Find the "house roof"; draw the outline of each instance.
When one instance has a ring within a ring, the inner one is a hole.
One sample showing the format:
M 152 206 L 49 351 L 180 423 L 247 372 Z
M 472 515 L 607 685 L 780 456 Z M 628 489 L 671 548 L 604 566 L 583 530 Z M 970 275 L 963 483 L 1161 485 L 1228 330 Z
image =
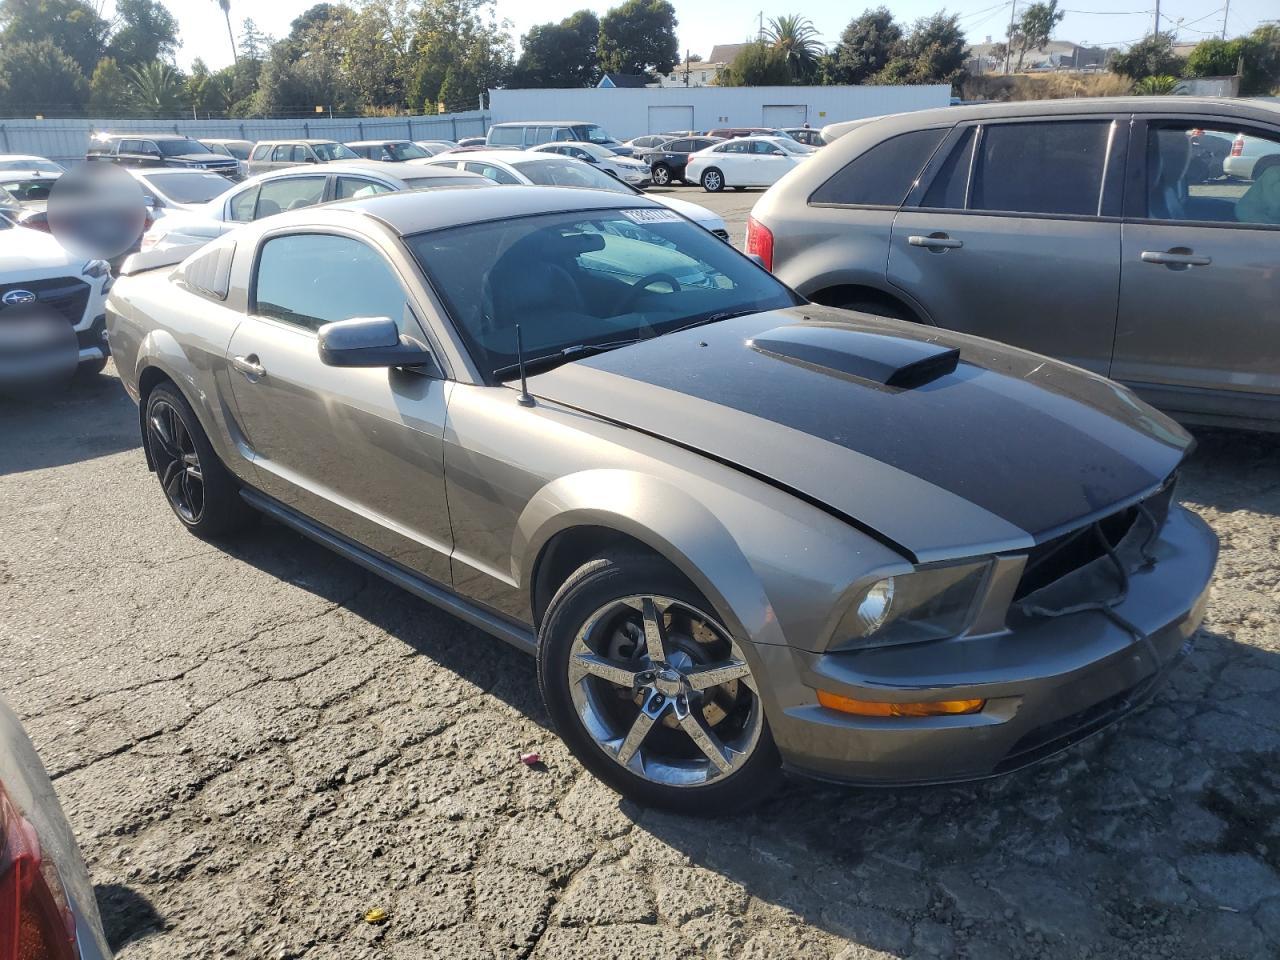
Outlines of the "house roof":
M 602 87 L 629 88 L 644 88 L 649 82 L 648 77 L 641 75 L 618 73 L 605 73 L 598 85 Z
M 736 43 L 734 44 L 718 44 L 713 47 L 707 59 L 709 63 L 718 63 L 730 65 L 751 43 Z

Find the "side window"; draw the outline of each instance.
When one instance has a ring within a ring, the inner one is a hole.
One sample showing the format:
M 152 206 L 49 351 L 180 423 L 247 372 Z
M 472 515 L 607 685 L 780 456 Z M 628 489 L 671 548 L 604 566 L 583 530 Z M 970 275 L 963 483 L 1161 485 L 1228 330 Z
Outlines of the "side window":
M 270 145 L 262 144 L 254 147 L 250 159 L 254 161 L 262 161 L 266 158 L 271 149 Z
M 928 208 L 960 210 L 965 208 L 974 142 L 976 137 L 976 128 L 970 127 L 962 136 L 936 174 L 920 206 Z
M 348 199 L 372 196 L 384 193 L 393 192 L 393 188 L 384 184 L 375 181 L 354 177 L 338 176 L 336 190 L 336 199 Z
M 286 211 L 304 208 L 321 202 L 324 194 L 325 178 L 321 176 L 312 177 L 285 177 L 265 182 L 261 186 L 254 220 Z
M 523 135 L 521 127 L 501 126 L 491 128 L 489 135 L 489 142 L 498 145 L 521 145 Z
M 273 162 L 290 162 L 293 146 L 286 144 L 277 146 L 274 151 L 273 158 Z
M 970 210 L 1001 211 L 1037 214 L 1098 215 L 1112 122 L 1107 120 L 1041 122 L 993 125 L 984 128 L 978 148 L 969 203 Z
M 237 193 L 230 201 L 229 212 L 231 220 L 243 223 L 252 220 L 259 193 L 259 188 L 255 186 Z
M 180 270 L 180 278 L 182 285 L 191 291 L 206 298 L 221 301 L 225 300 L 229 291 L 231 266 L 235 248 L 234 241 L 215 245 L 206 249 L 189 260 Z
M 687 140 L 677 140 L 668 144 L 666 148 L 666 152 L 692 152 L 694 148 L 691 142 Z
M 520 184 L 519 180 L 503 169 L 481 162 L 472 161 L 465 164 L 465 169 L 470 172 L 477 173 L 501 184 Z
M 148 141 L 136 141 L 138 148 L 137 152 L 147 155 L 160 155 L 160 151 L 158 147 L 154 142 Z
M 539 145 L 549 143 L 553 141 L 553 132 L 552 128 L 546 127 L 536 127 L 531 129 L 534 134 L 534 143 Z
M 733 140 L 718 148 L 718 152 L 727 153 L 734 153 L 738 154 L 747 153 L 750 145 L 741 141 Z
M 258 315 L 275 319 L 314 331 L 326 323 L 357 317 L 388 316 L 405 328 L 406 297 L 398 279 L 381 256 L 363 243 L 345 237 L 317 234 L 292 234 L 269 239 L 261 249 L 255 274 L 255 308 Z
M 751 153 L 758 155 L 766 155 L 770 156 L 783 155 L 784 151 L 779 147 L 771 143 L 763 141 L 755 141 L 751 143 Z
M 292 156 L 292 161 L 299 164 L 307 162 L 315 156 L 308 146 L 299 144 L 293 147 Z
M 1194 127 L 1184 121 L 1150 126 L 1147 132 L 1147 205 L 1149 218 L 1164 220 L 1239 223 L 1280 226 L 1280 137 L 1222 127 L 1217 129 Z
M 892 137 L 877 144 L 855 158 L 816 190 L 810 198 L 810 202 L 817 203 L 887 206 L 896 207 L 902 204 L 919 174 L 947 132 L 945 128 L 912 131 Z
M 571 132 L 568 128 L 554 128 L 552 136 L 554 141 L 561 141 L 574 139 Z

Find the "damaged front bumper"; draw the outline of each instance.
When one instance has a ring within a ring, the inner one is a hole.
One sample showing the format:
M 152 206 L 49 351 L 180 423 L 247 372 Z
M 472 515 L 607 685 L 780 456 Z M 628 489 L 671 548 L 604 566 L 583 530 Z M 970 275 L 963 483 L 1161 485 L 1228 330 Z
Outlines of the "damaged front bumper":
M 1148 562 L 1137 563 L 1113 603 L 1049 615 L 1013 615 L 1005 632 L 915 645 L 833 653 L 806 653 L 786 648 L 758 649 L 771 676 L 788 678 L 776 687 L 779 702 L 768 718 L 788 768 L 821 779 L 872 785 L 924 784 L 978 779 L 1008 772 L 1044 758 L 1106 727 L 1150 698 L 1188 649 L 1203 616 L 1217 553 L 1217 538 L 1200 518 L 1174 505 L 1157 536 L 1139 545 Z M 985 700 L 984 708 L 974 714 L 917 718 L 855 717 L 817 704 L 817 688 L 855 699 L 880 701 Z

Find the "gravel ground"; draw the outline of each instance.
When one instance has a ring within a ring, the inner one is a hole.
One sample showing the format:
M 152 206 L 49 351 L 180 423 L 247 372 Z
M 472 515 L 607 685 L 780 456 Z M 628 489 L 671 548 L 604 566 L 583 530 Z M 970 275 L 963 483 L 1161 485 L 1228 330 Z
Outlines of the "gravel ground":
M 976 786 L 870 792 L 794 784 L 752 815 L 719 824 L 651 814 L 621 802 L 582 771 L 546 727 L 531 660 L 273 524 L 221 549 L 188 537 L 171 516 L 136 444 L 136 414 L 110 370 L 53 402 L 0 405 L 0 690 L 20 713 L 45 760 L 91 866 L 109 935 L 123 959 L 223 956 L 252 958 L 723 957 L 1193 958 L 1277 956 L 1280 931 L 1280 438 L 1204 431 L 1181 493 L 1218 531 L 1224 549 L 1207 622 L 1193 655 L 1149 708 L 1107 733 L 1035 769 Z M 714 202 L 740 222 L 755 196 L 730 194 Z M 545 770 L 525 768 L 516 757 L 529 749 L 543 754 Z M 362 919 L 375 906 L 390 915 L 380 926 Z

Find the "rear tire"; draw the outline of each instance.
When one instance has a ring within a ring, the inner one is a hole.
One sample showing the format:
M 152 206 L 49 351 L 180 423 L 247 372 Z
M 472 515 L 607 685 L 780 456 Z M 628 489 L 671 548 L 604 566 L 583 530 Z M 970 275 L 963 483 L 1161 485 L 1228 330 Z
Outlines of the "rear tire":
M 175 515 L 192 534 L 207 539 L 222 536 L 244 528 L 256 519 L 256 514 L 241 498 L 238 483 L 216 455 L 192 407 L 176 387 L 169 382 L 156 385 L 147 397 L 145 440 L 165 497 Z
M 918 322 L 916 318 L 903 308 L 889 302 L 870 299 L 859 299 L 837 305 L 840 309 L 909 322 Z
M 782 782 L 781 764 L 750 670 L 738 644 L 711 611 L 711 606 L 676 570 L 660 558 L 639 552 L 613 551 L 588 562 L 567 579 L 550 602 L 539 633 L 538 674 L 540 691 L 555 729 L 579 761 L 598 779 L 637 803 L 689 815 L 724 816 L 762 801 Z M 699 667 L 729 670 L 721 684 L 701 691 L 687 683 Z
M 652 168 L 652 185 L 665 187 L 671 184 L 673 178 L 671 169 L 665 164 L 659 163 Z
M 717 168 L 712 167 L 702 173 L 701 184 L 705 191 L 715 193 L 722 192 L 725 186 L 724 177 L 721 171 Z

